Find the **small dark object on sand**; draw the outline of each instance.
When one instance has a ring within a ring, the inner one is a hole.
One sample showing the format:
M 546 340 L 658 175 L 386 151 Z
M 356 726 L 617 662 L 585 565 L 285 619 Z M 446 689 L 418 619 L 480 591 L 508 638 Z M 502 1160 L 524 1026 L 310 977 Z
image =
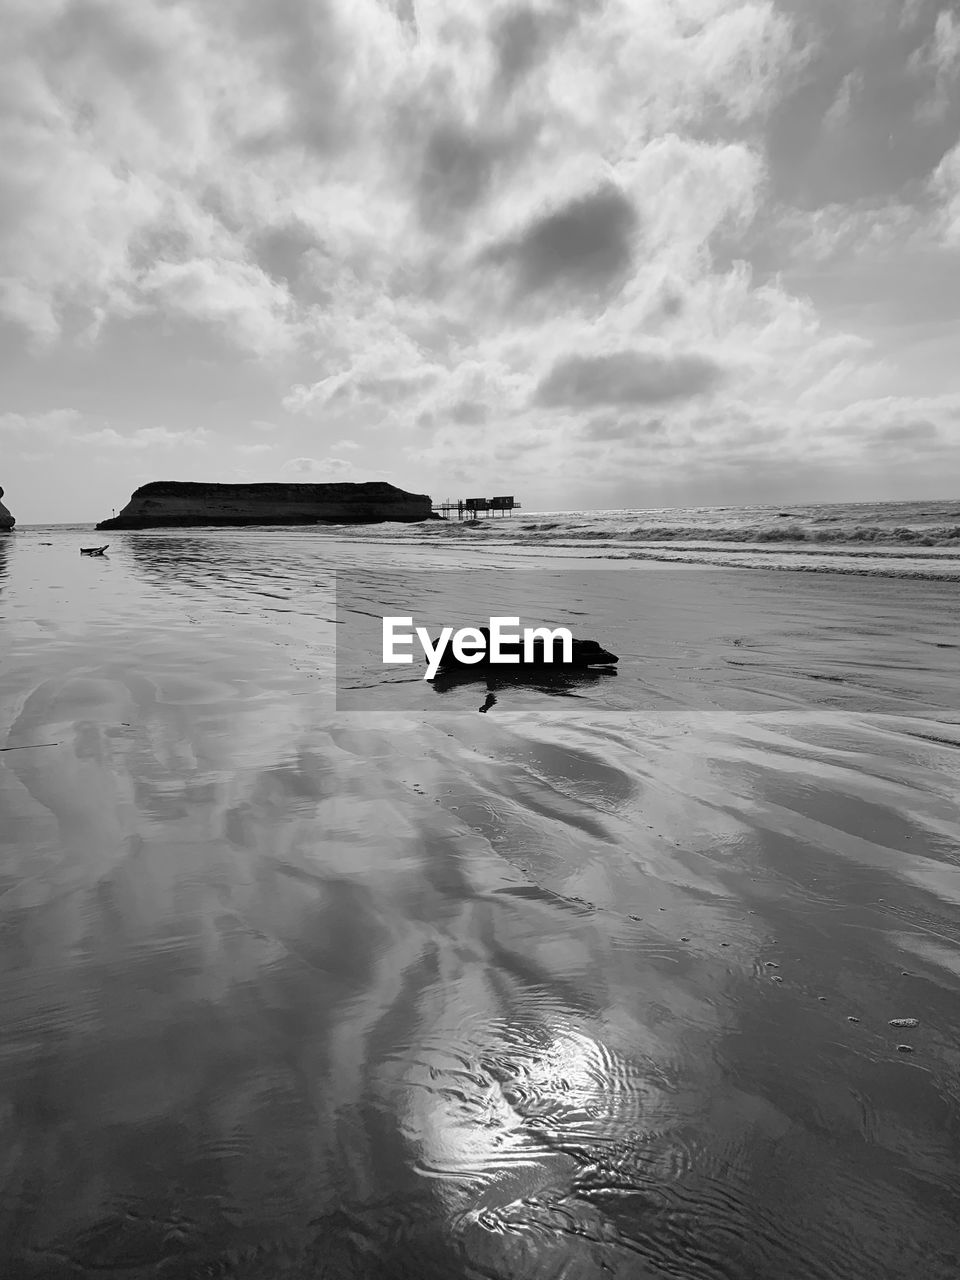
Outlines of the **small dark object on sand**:
M 99 547 L 80 548 L 80 555 L 100 556 L 104 555 L 109 544 L 105 544 Z
M 538 638 L 534 643 L 532 661 L 524 661 L 522 644 L 500 645 L 501 654 L 516 655 L 520 660 L 514 667 L 528 668 L 532 667 L 562 669 L 615 665 L 619 661 L 618 657 L 607 651 L 596 641 L 572 639 L 571 662 L 565 663 L 560 660 L 547 661 L 544 641 Z M 483 653 L 483 658 L 478 662 L 463 662 L 453 651 L 452 646 L 445 651 L 439 662 L 439 670 L 484 668 L 491 664 L 487 655 L 490 648 L 489 628 L 478 628 L 484 639 L 483 645 L 467 652 L 472 654 Z M 512 666 L 508 664 L 504 669 L 508 672 Z
M 904 1044 L 899 1044 L 897 1047 L 897 1051 L 901 1053 L 911 1053 L 914 1051 L 912 1046 Z
M 853 1023 L 860 1023 L 860 1018 L 853 1016 L 848 1016 L 846 1021 Z
M 896 1028 L 915 1028 L 919 1026 L 919 1020 L 915 1018 L 897 1018 L 889 1021 L 889 1026 Z

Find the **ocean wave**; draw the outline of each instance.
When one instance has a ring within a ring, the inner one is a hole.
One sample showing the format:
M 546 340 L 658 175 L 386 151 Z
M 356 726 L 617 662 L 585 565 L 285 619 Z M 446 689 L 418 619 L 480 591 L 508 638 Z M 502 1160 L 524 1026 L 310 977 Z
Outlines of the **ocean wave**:
M 932 527 L 923 527 L 831 524 L 830 528 L 795 525 L 672 525 L 650 524 L 630 527 L 551 522 L 522 524 L 515 529 L 523 541 L 553 541 L 540 535 L 562 533 L 580 540 L 636 541 L 653 543 L 676 542 L 719 542 L 745 544 L 796 543 L 806 544 L 873 545 L 960 548 L 960 525 Z
M 463 521 L 439 519 L 425 524 L 335 528 L 326 535 L 351 542 L 413 543 L 425 547 L 491 551 L 512 555 L 536 553 L 594 559 L 641 559 L 717 566 L 955 580 L 960 574 L 960 507 L 955 499 L 928 501 L 736 507 L 708 507 L 524 512 L 524 516 Z

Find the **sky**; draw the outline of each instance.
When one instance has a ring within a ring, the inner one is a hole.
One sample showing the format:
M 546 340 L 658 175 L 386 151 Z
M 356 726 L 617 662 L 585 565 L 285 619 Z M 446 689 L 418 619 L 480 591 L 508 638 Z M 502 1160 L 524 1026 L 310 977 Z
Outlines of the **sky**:
M 960 5 L 943 0 L 539 0 L 0 0 L 0 486 L 18 523 L 102 520 L 148 480 L 270 481 L 385 480 L 436 499 L 511 493 L 529 509 L 950 497 L 960 484 Z

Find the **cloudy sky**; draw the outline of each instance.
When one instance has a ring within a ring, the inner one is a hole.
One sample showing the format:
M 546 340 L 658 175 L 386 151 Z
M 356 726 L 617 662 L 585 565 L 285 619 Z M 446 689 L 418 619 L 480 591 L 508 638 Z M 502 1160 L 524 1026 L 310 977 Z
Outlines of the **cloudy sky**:
M 953 0 L 111 0 L 0 0 L 0 483 L 19 522 L 103 519 L 147 479 L 307 480 L 383 478 L 434 497 L 513 492 L 530 508 L 950 496 L 960 473 L 960 12 Z

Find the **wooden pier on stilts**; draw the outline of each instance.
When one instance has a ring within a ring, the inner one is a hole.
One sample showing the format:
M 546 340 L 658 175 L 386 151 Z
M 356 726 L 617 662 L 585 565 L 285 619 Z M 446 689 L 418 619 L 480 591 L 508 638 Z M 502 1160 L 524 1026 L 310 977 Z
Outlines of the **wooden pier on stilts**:
M 521 509 L 521 505 L 511 495 L 487 498 L 449 499 L 432 504 L 433 512 L 445 519 L 452 519 L 454 513 L 459 520 L 472 520 L 481 517 L 501 517 L 511 515 L 513 511 Z

